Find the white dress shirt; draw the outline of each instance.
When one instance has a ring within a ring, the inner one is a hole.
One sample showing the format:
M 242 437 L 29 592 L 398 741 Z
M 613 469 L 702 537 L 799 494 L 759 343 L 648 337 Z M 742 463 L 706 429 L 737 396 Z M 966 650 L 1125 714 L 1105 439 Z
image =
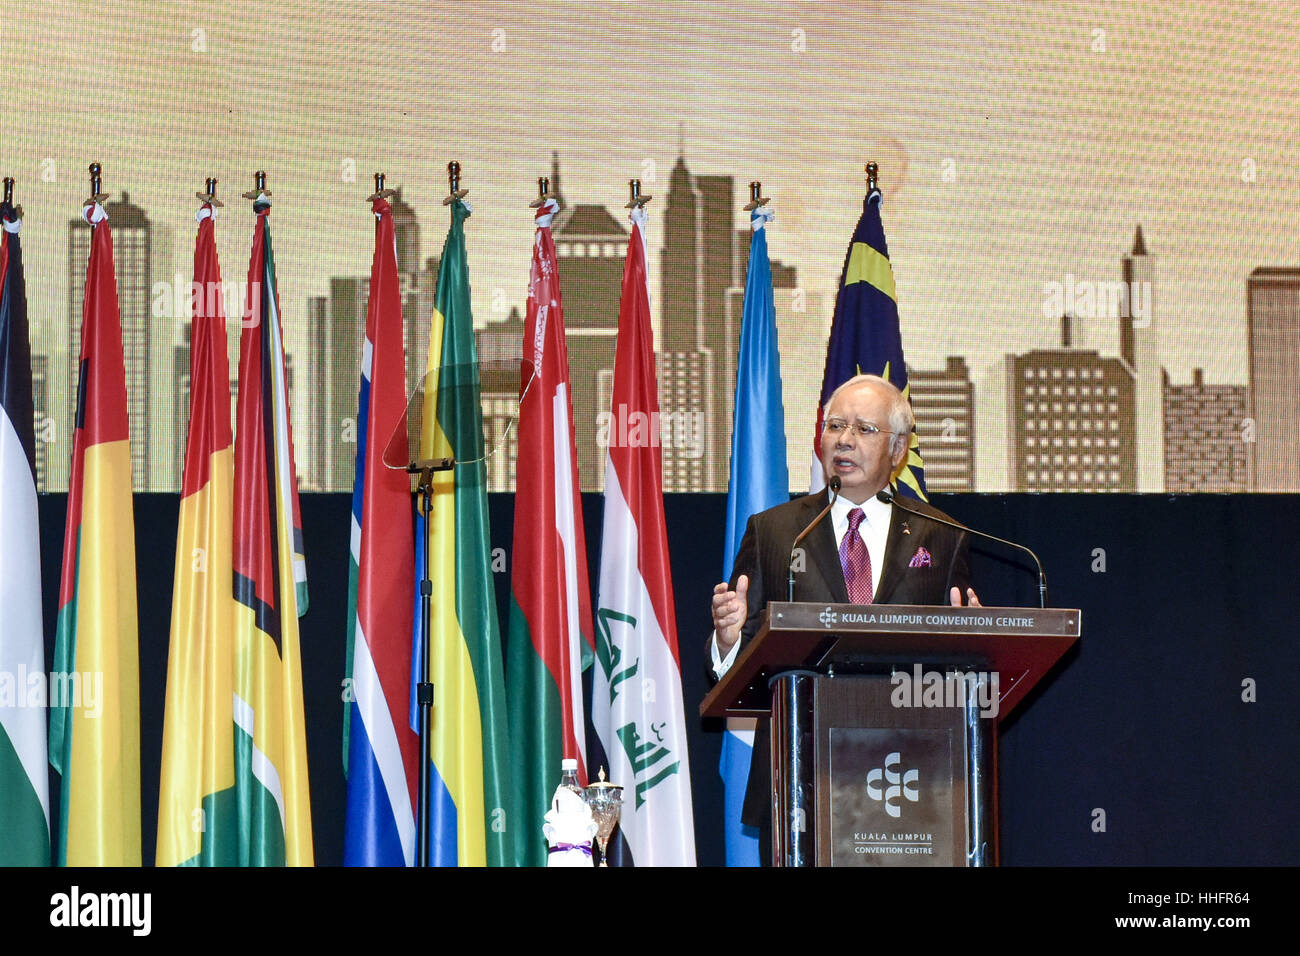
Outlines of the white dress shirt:
M 842 496 L 837 498 L 832 506 L 830 514 L 837 550 L 841 545 L 849 527 L 849 514 L 852 509 L 860 507 L 864 513 L 864 518 L 858 528 L 859 535 L 867 547 L 871 563 L 873 597 L 878 591 L 884 564 L 884 557 L 893 510 L 892 504 L 885 503 L 873 496 L 858 506 Z M 713 672 L 720 680 L 732 665 L 737 655 L 741 642 L 737 641 L 732 647 L 725 659 L 720 656 L 715 633 L 710 643 Z

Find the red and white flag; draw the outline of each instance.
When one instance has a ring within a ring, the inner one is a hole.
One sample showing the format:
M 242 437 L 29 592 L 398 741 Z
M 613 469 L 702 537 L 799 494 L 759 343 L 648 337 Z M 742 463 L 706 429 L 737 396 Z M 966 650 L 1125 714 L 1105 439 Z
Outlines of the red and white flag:
M 662 492 L 659 414 L 644 242 L 645 210 L 636 208 L 630 215 L 633 224 L 623 276 L 618 338 L 608 430 L 602 554 L 595 625 L 597 661 L 593 690 L 593 720 L 610 765 L 609 779 L 625 787 L 620 828 L 634 866 L 695 866 L 694 831 L 680 664 Z
M 592 616 L 569 383 L 569 367 L 555 245 L 550 226 L 559 206 L 553 198 L 538 209 L 527 302 L 518 433 L 519 471 L 516 493 L 510 621 L 506 676 L 515 807 L 530 838 L 516 839 L 516 862 L 521 865 L 546 866 L 547 850 L 539 825 L 550 805 L 562 758 L 578 759 L 580 780 L 586 777 L 582 671 L 591 658 Z

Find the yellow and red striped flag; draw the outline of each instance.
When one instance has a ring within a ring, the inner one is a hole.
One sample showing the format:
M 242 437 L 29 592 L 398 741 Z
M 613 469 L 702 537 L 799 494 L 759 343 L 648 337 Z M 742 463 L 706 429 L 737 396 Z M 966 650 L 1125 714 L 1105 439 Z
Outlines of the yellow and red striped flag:
M 175 564 L 160 787 L 156 864 L 160 866 L 192 865 L 231 866 L 237 862 L 233 689 L 232 501 L 233 459 L 225 317 L 221 295 L 222 284 L 214 232 L 215 207 L 205 201 L 197 215 L 199 225 L 195 249 L 191 351 L 191 412 L 184 468 Z
M 84 300 L 76 412 L 54 662 L 50 687 L 50 762 L 62 777 L 57 860 L 67 866 L 138 866 L 141 862 L 139 675 L 134 530 L 128 417 L 121 327 L 110 229 L 102 203 L 90 202 L 81 213 L 93 229 Z

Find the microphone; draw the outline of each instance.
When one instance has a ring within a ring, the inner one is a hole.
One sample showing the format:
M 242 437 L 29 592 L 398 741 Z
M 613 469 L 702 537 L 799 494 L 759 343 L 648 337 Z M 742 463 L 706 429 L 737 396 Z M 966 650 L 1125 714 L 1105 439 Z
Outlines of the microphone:
M 922 512 L 904 503 L 900 497 L 895 495 L 886 488 L 881 490 L 876 497 L 883 503 L 896 505 L 905 511 L 917 516 L 928 519 L 977 536 L 991 540 L 1027 553 L 1034 561 L 1038 569 L 1040 600 L 1040 607 L 1046 608 L 1047 598 L 1047 588 L 1044 569 L 1041 562 L 1032 550 L 1021 544 L 967 527 L 954 521 Z
M 794 568 L 795 554 L 801 543 L 814 528 L 829 512 L 837 499 L 841 484 L 840 476 L 836 475 L 831 477 L 828 483 L 830 498 L 826 506 L 796 538 L 791 548 L 788 566 L 788 600 L 793 602 L 794 582 Z

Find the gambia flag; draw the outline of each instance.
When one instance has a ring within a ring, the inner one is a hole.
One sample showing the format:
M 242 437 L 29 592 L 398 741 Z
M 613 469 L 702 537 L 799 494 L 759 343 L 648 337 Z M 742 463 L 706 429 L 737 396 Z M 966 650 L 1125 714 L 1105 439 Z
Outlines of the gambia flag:
M 233 697 L 232 504 L 233 460 L 225 316 L 221 295 L 222 283 L 214 233 L 215 207 L 204 202 L 198 213 L 192 309 L 190 421 L 183 475 L 175 564 L 162 755 L 156 865 L 234 866 L 238 860 Z
M 261 193 L 255 203 L 256 221 L 241 339 L 233 511 L 235 780 L 239 838 L 238 863 L 245 866 L 312 865 L 313 855 L 298 619 L 307 610 L 306 573 L 289 416 L 284 346 L 269 225 L 270 201 Z
M 352 692 L 346 705 L 347 724 L 345 764 L 347 779 L 344 856 L 345 865 L 409 866 L 415 863 L 415 825 L 419 739 L 409 720 L 412 661 L 412 609 L 415 591 L 414 535 L 409 476 L 404 470 L 387 467 L 383 456 L 391 438 L 406 433 L 405 361 L 401 299 L 392 208 L 387 199 L 375 198 L 372 205 L 376 224 L 359 398 L 357 459 L 351 530 L 352 578 L 355 585 L 347 667 Z
M 0 205 L 0 400 L 0 605 L 4 618 L 0 631 L 0 866 L 47 866 L 50 862 L 50 833 L 47 761 L 46 695 L 36 480 L 33 396 L 25 286 L 19 234 L 21 219 L 11 203 Z
M 904 361 L 894 279 L 880 214 L 882 196 L 879 188 L 873 188 L 863 202 L 863 211 L 847 251 L 830 330 L 822 388 L 816 418 L 810 488 L 813 492 L 823 488 L 826 476 L 818 454 L 824 408 L 835 389 L 850 378 L 863 373 L 878 375 L 891 381 L 905 396 L 909 395 L 907 372 Z M 926 500 L 923 463 L 915 428 L 911 436 L 909 451 L 899 473 L 891 478 L 891 485 L 907 496 Z
M 595 617 L 597 666 L 593 683 L 593 722 L 610 765 L 609 780 L 625 787 L 620 827 L 633 866 L 695 866 L 695 841 L 680 664 L 663 502 L 658 399 L 645 258 L 645 210 L 635 208 L 624 271 L 610 415 L 598 603 Z
M 429 858 L 432 865 L 512 865 L 514 830 L 529 825 L 510 813 L 507 729 L 502 659 L 491 567 L 479 383 L 463 225 L 471 210 L 461 199 L 451 204 L 452 222 L 441 257 L 431 332 L 420 450 L 420 459 L 455 457 L 455 469 L 435 475 L 430 515 L 416 531 L 426 542 L 430 577 L 433 583 L 429 670 L 436 694 L 432 717 Z M 417 726 L 413 699 L 411 723 Z
M 518 432 L 519 481 L 516 486 L 507 674 L 514 801 L 522 837 L 515 844 L 518 865 L 545 866 L 548 846 L 540 829 L 558 781 L 563 757 L 579 760 L 579 778 L 586 782 L 582 672 L 591 659 L 592 621 L 565 333 L 556 252 L 550 225 L 559 205 L 551 199 L 538 209 L 527 302 Z
M 50 689 L 50 763 L 62 776 L 57 863 L 69 866 L 140 866 L 141 860 L 139 681 L 135 552 L 127 401 L 121 327 L 108 216 L 100 203 L 87 203 L 81 214 L 93 229 L 84 298 L 79 373 L 54 663 Z

